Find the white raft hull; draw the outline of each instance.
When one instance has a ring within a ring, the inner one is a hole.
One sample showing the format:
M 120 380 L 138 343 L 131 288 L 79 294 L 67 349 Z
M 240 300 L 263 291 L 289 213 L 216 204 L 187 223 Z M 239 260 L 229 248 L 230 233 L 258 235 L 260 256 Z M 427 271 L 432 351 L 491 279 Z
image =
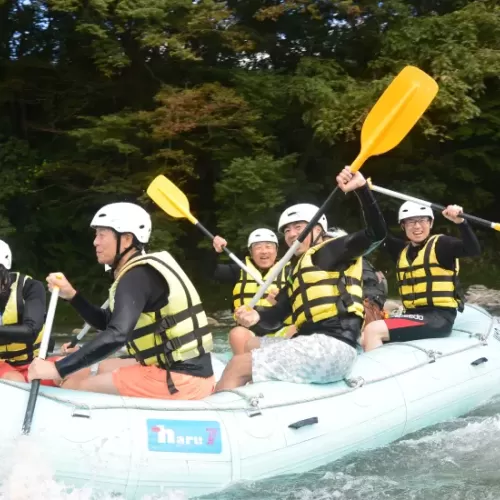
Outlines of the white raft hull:
M 350 378 L 355 387 L 350 387 L 344 382 L 321 386 L 271 382 L 249 385 L 236 391 L 216 394 L 198 402 L 169 402 L 86 393 L 50 388 L 41 388 L 29 439 L 44 453 L 46 464 L 57 479 L 69 485 L 116 493 L 130 499 L 138 499 L 147 494 L 157 494 L 161 491 L 180 490 L 190 497 L 220 490 L 237 480 L 256 480 L 278 475 L 306 471 L 333 461 L 352 452 L 382 446 L 419 429 L 465 414 L 500 393 L 500 324 L 485 311 L 477 306 L 466 306 L 466 312 L 458 317 L 453 336 L 445 339 L 431 339 L 402 344 L 391 344 L 359 356 Z M 28 385 L 0 382 L 2 416 L 0 430 L 0 457 L 11 456 L 19 440 L 29 389 Z M 429 350 L 438 352 L 435 363 Z M 2 466 L 0 475 L 8 474 L 8 469 Z

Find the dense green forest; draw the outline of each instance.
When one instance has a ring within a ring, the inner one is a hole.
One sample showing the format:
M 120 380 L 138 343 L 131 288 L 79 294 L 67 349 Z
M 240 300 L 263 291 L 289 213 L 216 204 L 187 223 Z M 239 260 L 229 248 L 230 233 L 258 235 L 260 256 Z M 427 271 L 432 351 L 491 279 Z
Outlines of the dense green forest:
M 224 306 L 220 298 L 227 290 L 209 291 L 214 285 L 207 277 L 215 259 L 209 242 L 187 220 L 170 220 L 144 193 L 155 175 L 165 174 L 187 193 L 193 213 L 211 230 L 227 237 L 233 251 L 244 255 L 247 232 L 263 224 L 275 228 L 280 211 L 292 202 L 322 202 L 334 185 L 336 172 L 355 158 L 359 150 L 359 133 L 365 115 L 391 80 L 405 65 L 414 64 L 435 78 L 441 89 L 430 108 L 405 140 L 391 152 L 368 160 L 362 171 L 377 184 L 444 204 L 461 203 L 469 213 L 498 221 L 497 193 L 500 183 L 500 8 L 495 1 L 440 0 L 316 0 L 0 0 L 0 237 L 12 244 L 15 267 L 43 279 L 49 271 L 61 270 L 94 300 L 103 300 L 110 281 L 95 260 L 89 221 L 99 206 L 112 201 L 138 201 L 153 214 L 154 234 L 152 249 L 167 248 L 185 265 L 211 309 Z M 484 256 L 463 265 L 463 281 L 498 287 L 500 236 L 490 230 L 479 230 Z M 353 230 L 363 225 L 355 196 L 338 196 L 328 214 L 329 222 Z M 397 201 L 378 196 L 392 229 L 397 232 Z M 455 234 L 452 225 L 438 216 L 435 228 Z M 382 269 L 392 271 L 384 255 L 378 251 L 373 258 Z

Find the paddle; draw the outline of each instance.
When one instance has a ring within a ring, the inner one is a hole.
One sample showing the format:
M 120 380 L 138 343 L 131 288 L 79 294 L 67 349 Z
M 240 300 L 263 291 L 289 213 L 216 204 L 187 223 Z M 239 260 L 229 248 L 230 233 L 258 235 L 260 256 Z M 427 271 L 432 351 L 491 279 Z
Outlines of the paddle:
M 186 218 L 203 232 L 209 238 L 212 240 L 216 237 L 210 232 L 191 214 L 188 200 L 185 194 L 173 183 L 163 175 L 159 175 L 152 181 L 147 190 L 147 193 L 154 202 L 165 212 L 172 217 L 177 218 Z M 250 275 L 259 285 L 263 285 L 262 279 L 245 265 L 242 261 L 231 252 L 227 247 L 222 248 L 234 262 L 242 269 Z
M 442 211 L 447 207 L 423 200 L 378 186 L 373 185 L 370 178 L 366 180 L 372 190 L 388 196 L 406 201 L 411 201 L 420 205 L 432 208 L 433 210 Z M 500 223 L 495 223 L 469 214 L 461 213 L 460 217 L 485 227 L 491 228 L 497 231 L 500 231 Z
M 371 156 L 384 153 L 398 145 L 411 129 L 431 103 L 438 91 L 438 85 L 431 77 L 421 70 L 412 66 L 406 66 L 393 80 L 373 107 L 364 121 L 361 133 L 361 147 L 360 152 L 350 167 L 353 173 L 359 170 L 367 159 Z M 299 246 L 304 240 L 326 210 L 338 189 L 338 185 L 330 194 L 318 211 L 276 266 L 250 302 L 249 307 L 253 308 L 263 295 L 268 287 L 292 257 Z
M 91 327 L 92 326 L 87 323 L 86 322 L 80 332 L 77 335 L 73 335 L 73 336 L 69 345 L 68 344 L 68 348 L 72 348 L 75 347 L 78 342 L 87 334 Z M 104 304 L 100 308 L 105 309 L 108 305 L 110 300 L 106 300 Z
M 45 359 L 47 352 L 51 334 L 58 298 L 59 292 L 59 287 L 53 287 L 45 324 L 45 329 L 43 335 L 38 357 L 41 359 Z M 40 385 L 40 380 L 33 380 L 31 383 L 31 387 L 23 424 L 22 428 L 22 432 L 26 435 L 30 433 L 33 416 Z

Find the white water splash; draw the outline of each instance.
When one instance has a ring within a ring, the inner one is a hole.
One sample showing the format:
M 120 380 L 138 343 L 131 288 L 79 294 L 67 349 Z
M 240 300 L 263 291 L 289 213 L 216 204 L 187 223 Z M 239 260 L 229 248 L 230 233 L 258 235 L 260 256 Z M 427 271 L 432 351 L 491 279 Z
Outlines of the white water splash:
M 462 426 L 454 430 L 445 429 L 436 431 L 415 439 L 403 439 L 398 442 L 399 445 L 404 446 L 415 447 L 421 445 L 434 445 L 439 446 L 443 444 L 448 444 L 454 446 L 459 442 L 463 443 L 468 442 L 471 444 L 478 445 L 478 441 L 483 439 L 488 441 L 494 436 L 498 435 L 497 431 L 500 431 L 500 414 L 477 421 L 465 418 L 460 422 L 467 422 L 465 426 Z
M 29 499 L 36 500 L 55 499 L 76 500 L 91 500 L 91 491 L 82 490 L 69 492 L 65 490 L 64 486 L 57 483 L 53 480 L 53 471 L 50 466 L 44 459 L 43 453 L 36 444 L 36 441 L 28 436 L 22 436 L 17 442 L 12 454 L 12 459 L 8 465 L 4 459 L 2 475 L 3 479 L 0 489 L 0 500 L 25 500 Z
M 30 436 L 21 436 L 13 446 L 10 462 L 2 457 L 0 474 L 0 500 L 120 500 L 126 498 L 120 495 L 103 493 L 89 488 L 73 488 L 54 480 L 54 471 L 46 460 L 42 451 L 37 445 L 36 440 Z M 165 493 L 160 493 L 156 495 L 147 495 L 138 500 L 187 500 L 187 496 L 182 492 L 176 491 Z

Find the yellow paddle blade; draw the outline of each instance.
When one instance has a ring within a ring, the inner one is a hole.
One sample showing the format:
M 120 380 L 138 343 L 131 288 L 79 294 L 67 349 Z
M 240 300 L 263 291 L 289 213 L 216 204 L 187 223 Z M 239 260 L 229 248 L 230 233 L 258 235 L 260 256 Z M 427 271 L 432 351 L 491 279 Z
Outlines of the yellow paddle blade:
M 152 181 L 147 189 L 147 194 L 162 210 L 172 217 L 177 218 L 186 218 L 194 224 L 197 224 L 197 219 L 190 213 L 189 202 L 186 196 L 179 188 L 163 175 L 159 175 Z
M 495 231 L 500 231 L 500 223 L 496 223 L 493 225 L 493 229 L 497 230 Z
M 384 153 L 398 145 L 411 129 L 429 106 L 436 95 L 438 90 L 438 86 L 434 79 L 418 68 L 411 66 L 406 66 L 394 79 L 371 110 L 364 122 L 361 134 L 361 150 L 358 156 L 351 166 L 353 172 L 358 171 L 368 157 Z

